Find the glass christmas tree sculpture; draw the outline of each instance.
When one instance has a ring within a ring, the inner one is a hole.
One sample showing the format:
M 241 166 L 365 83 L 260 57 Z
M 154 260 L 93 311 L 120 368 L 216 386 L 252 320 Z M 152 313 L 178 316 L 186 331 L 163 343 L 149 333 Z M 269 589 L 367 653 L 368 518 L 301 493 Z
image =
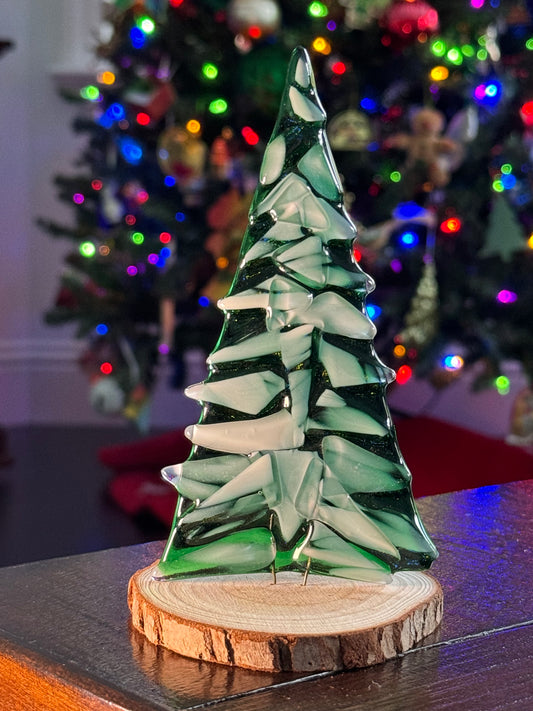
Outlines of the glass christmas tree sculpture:
M 395 374 L 378 359 L 372 344 L 376 329 L 366 312 L 365 301 L 374 281 L 360 269 L 353 255 L 354 227 L 343 208 L 343 191 L 325 134 L 325 114 L 317 94 L 309 58 L 305 50 L 297 47 L 292 56 L 278 120 L 265 154 L 234 281 L 227 296 L 218 303 L 226 316 L 219 340 L 208 360 L 209 371 L 205 381 L 187 389 L 186 394 L 202 403 L 200 422 L 185 431 L 194 446 L 187 462 L 165 468 L 163 475 L 180 493 L 171 535 L 156 572 L 157 579 L 266 571 L 302 571 L 360 580 L 383 581 L 396 570 L 428 568 L 438 554 L 420 520 L 411 494 L 410 473 L 400 453 L 384 392 Z

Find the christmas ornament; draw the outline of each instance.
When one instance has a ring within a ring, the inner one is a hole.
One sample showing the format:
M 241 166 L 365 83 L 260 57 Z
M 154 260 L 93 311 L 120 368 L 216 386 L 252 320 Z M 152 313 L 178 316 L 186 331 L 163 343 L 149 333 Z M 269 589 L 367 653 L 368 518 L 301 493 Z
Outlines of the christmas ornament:
M 231 0 L 227 9 L 227 23 L 232 32 L 245 35 L 253 39 L 257 39 L 271 35 L 278 29 L 281 21 L 281 13 L 278 4 L 273 0 Z
M 439 27 L 439 19 L 437 11 L 424 0 L 395 0 L 385 11 L 380 19 L 380 24 L 386 32 L 393 36 L 395 44 L 406 45 L 416 40 L 419 35 L 423 33 L 426 37 L 438 31 Z
M 179 126 L 171 126 L 162 132 L 158 141 L 157 152 L 159 165 L 164 174 L 172 176 L 184 187 L 191 187 L 204 177 L 208 152 L 208 148 L 205 142 L 197 135 L 193 135 L 185 129 Z
M 96 377 L 90 385 L 89 400 L 92 407 L 98 412 L 105 415 L 115 415 L 121 413 L 124 407 L 125 401 L 125 395 L 124 391 L 120 386 L 116 378 L 111 375 Z
M 366 115 L 353 109 L 349 109 L 336 115 L 328 124 L 328 136 L 332 150 L 345 151 L 364 151 L 372 139 L 372 132 L 369 120 Z
M 430 343 L 438 331 L 438 287 L 434 261 L 425 261 L 421 278 L 405 318 L 405 325 L 401 332 L 396 336 L 395 341 L 409 348 L 422 349 Z
M 517 396 L 512 407 L 510 432 L 506 439 L 509 444 L 528 447 L 533 447 L 533 390 L 530 386 L 522 390 Z
M 345 8 L 344 24 L 350 29 L 364 29 L 381 16 L 384 9 L 390 5 L 391 0 L 340 0 L 340 4 Z
M 411 134 L 396 134 L 388 138 L 384 143 L 384 147 L 398 149 L 406 152 L 407 158 L 404 170 L 406 174 L 405 180 L 414 180 L 418 182 L 424 182 L 429 181 L 431 188 L 442 188 L 450 181 L 450 174 L 451 156 L 458 156 L 461 151 L 460 145 L 455 141 L 442 135 L 444 124 L 444 116 L 437 110 L 430 108 L 422 108 L 415 112 L 411 119 Z
M 527 246 L 523 229 L 507 200 L 501 193 L 494 196 L 488 224 L 485 244 L 477 255 L 483 258 L 496 256 L 505 262 L 510 261 L 515 252 L 524 251 Z

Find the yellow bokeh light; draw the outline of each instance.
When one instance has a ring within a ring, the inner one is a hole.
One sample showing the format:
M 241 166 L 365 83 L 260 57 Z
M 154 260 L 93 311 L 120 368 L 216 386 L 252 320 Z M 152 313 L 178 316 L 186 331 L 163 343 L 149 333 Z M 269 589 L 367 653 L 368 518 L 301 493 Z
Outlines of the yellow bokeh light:
M 406 353 L 406 349 L 403 345 L 399 344 L 394 347 L 394 348 L 393 352 L 395 356 L 399 358 L 403 357 Z
M 312 45 L 314 50 L 325 55 L 331 54 L 331 46 L 329 42 L 326 38 L 320 36 L 315 38 Z
M 107 85 L 111 85 L 115 82 L 116 78 L 115 74 L 113 72 L 109 71 L 103 71 L 98 75 L 98 79 L 99 83 L 105 84 Z
M 195 119 L 191 119 L 187 122 L 186 127 L 187 129 L 190 133 L 195 134 L 199 133 L 201 129 L 201 125 L 199 121 Z
M 529 248 L 533 249 L 533 233 L 529 236 L 527 244 Z
M 229 260 L 225 257 L 218 257 L 216 261 L 216 266 L 220 269 L 225 269 L 229 264 Z
M 449 74 L 449 70 L 444 66 L 440 65 L 433 68 L 430 73 L 430 78 L 434 81 L 442 81 L 448 78 Z

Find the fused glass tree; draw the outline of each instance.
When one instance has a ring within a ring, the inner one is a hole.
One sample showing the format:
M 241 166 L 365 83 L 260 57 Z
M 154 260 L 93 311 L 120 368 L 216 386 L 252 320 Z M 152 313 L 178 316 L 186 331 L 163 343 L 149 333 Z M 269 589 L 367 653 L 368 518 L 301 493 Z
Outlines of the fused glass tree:
M 226 316 L 219 340 L 209 359 L 206 381 L 188 388 L 186 394 L 202 403 L 200 422 L 185 431 L 193 445 L 188 461 L 163 470 L 163 476 L 177 488 L 179 499 L 171 534 L 155 574 L 156 578 L 277 571 L 302 571 L 360 580 L 383 581 L 396 570 L 428 568 L 438 554 L 422 525 L 411 493 L 410 474 L 400 452 L 384 393 L 395 374 L 377 358 L 373 343 L 376 328 L 366 312 L 366 299 L 374 281 L 360 269 L 353 255 L 355 228 L 343 208 L 343 192 L 325 133 L 325 113 L 317 95 L 309 57 L 305 49 L 297 48 L 292 55 L 278 119 L 266 150 L 242 248 L 238 269 L 228 295 L 218 303 Z

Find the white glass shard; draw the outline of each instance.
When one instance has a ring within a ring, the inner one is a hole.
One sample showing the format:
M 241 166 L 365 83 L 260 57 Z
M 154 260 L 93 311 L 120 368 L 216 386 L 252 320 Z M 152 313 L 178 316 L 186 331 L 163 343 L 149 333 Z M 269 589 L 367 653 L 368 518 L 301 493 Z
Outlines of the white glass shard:
M 405 516 L 382 510 L 371 512 L 373 519 L 382 531 L 397 547 L 415 551 L 435 554 L 436 550 L 431 541 L 423 536 L 408 520 Z
M 288 377 L 291 400 L 290 410 L 295 422 L 299 427 L 304 425 L 306 421 L 309 405 L 309 393 L 311 385 L 311 369 L 302 369 L 291 372 Z
M 316 453 L 296 450 L 290 450 L 271 453 L 273 477 L 271 485 L 264 488 L 263 493 L 270 508 L 276 513 L 284 541 L 288 541 L 294 536 L 301 524 L 310 517 L 315 509 L 318 498 L 319 484 L 322 471 L 322 464 Z
M 214 403 L 250 414 L 257 414 L 272 400 L 274 396 L 284 389 L 285 383 L 281 377 L 269 371 L 262 371 L 216 381 L 195 384 L 185 389 L 185 396 L 204 402 Z
M 311 71 L 309 65 L 300 58 L 297 63 L 294 76 L 295 80 L 304 88 L 306 88 L 310 85 L 311 79 Z
M 279 247 L 273 255 L 274 259 L 280 263 L 287 263 L 299 258 L 317 255 L 325 257 L 322 242 L 317 236 L 311 236 L 294 245 Z
M 379 570 L 383 572 L 387 571 L 387 566 L 383 563 L 362 552 L 333 532 L 329 527 L 317 522 L 314 526 L 313 533 L 310 539 L 305 541 L 295 552 L 295 558 L 310 558 L 321 561 L 330 565 L 362 568 L 370 570 Z
M 218 308 L 224 311 L 260 308 L 268 308 L 269 296 L 267 293 L 253 289 L 251 290 L 247 290 L 232 296 L 227 296 L 219 300 L 217 303 Z
M 283 409 L 278 412 L 268 416 L 251 420 L 225 422 L 209 424 L 199 424 L 188 426 L 185 430 L 185 434 L 194 444 L 223 452 L 247 454 L 257 451 L 272 449 L 288 449 L 301 446 L 304 440 L 304 435 L 302 430 L 296 426 L 290 413 Z
M 336 347 L 321 338 L 318 353 L 318 357 L 327 370 L 330 381 L 334 388 L 349 386 L 355 386 L 372 382 L 380 382 L 371 375 L 376 372 L 370 369 L 370 377 L 366 369 L 358 358 L 344 350 Z
M 323 458 L 326 466 L 337 478 L 349 493 L 389 491 L 397 490 L 405 487 L 410 482 L 410 475 L 406 467 L 397 464 L 364 449 L 339 436 L 332 435 L 324 438 L 322 444 Z
M 279 178 L 282 172 L 284 164 L 286 151 L 286 143 L 283 135 L 280 135 L 275 138 L 267 145 L 260 171 L 260 180 L 261 184 L 266 185 L 270 184 Z
M 324 121 L 326 117 L 325 113 L 321 106 L 314 103 L 305 96 L 295 87 L 291 86 L 289 89 L 289 99 L 294 113 L 306 121 L 311 122 Z
M 265 238 L 282 242 L 297 240 L 302 238 L 303 234 L 300 224 L 292 224 L 286 221 L 278 221 L 265 233 Z
M 341 199 L 342 189 L 338 175 L 333 163 L 328 161 L 328 157 L 325 152 L 324 147 L 319 144 L 315 144 L 304 155 L 298 163 L 298 168 L 316 191 L 326 198 L 337 201 Z
M 207 359 L 208 365 L 226 362 L 233 360 L 241 360 L 258 357 L 280 351 L 280 340 L 278 332 L 266 332 L 241 341 L 234 345 L 226 347 L 212 353 Z
M 326 332 L 349 337 L 367 340 L 373 339 L 376 333 L 376 328 L 371 320 L 338 294 L 331 292 L 325 292 L 315 297 L 305 316 L 306 320 Z
M 384 436 L 388 432 L 387 428 L 382 425 L 369 415 L 359 410 L 350 407 L 340 408 L 324 408 L 314 419 L 310 418 L 307 425 L 307 430 L 316 428 L 371 435 Z
M 198 509 L 216 505 L 241 498 L 250 494 L 257 493 L 272 483 L 272 468 L 270 455 L 264 455 L 251 464 L 242 472 L 225 485 L 219 488 L 217 492 L 205 500 L 197 507 Z
M 346 401 L 339 395 L 331 390 L 328 389 L 323 392 L 317 400 L 316 405 L 320 407 L 342 407 L 346 406 Z
M 259 240 L 248 250 L 244 256 L 241 264 L 241 268 L 246 264 L 250 262 L 255 259 L 262 258 L 273 252 L 274 248 L 271 241 L 263 238 Z
M 227 482 L 247 467 L 250 463 L 251 459 L 241 455 L 224 455 L 198 460 L 189 460 L 179 464 L 167 467 L 162 470 L 162 477 L 175 486 L 181 477 L 184 477 L 219 486 Z
M 350 271 L 337 265 L 329 264 L 324 266 L 325 272 L 325 280 L 328 285 L 349 288 L 354 286 L 360 282 L 360 278 L 358 273 Z
M 354 502 L 353 507 L 349 510 L 336 508 L 325 504 L 317 506 L 315 516 L 318 521 L 330 526 L 346 539 L 361 546 L 386 553 L 397 559 L 401 558 L 399 552 L 390 540 L 371 519 L 366 516 Z
M 284 365 L 287 369 L 291 369 L 300 364 L 309 358 L 311 351 L 313 325 L 302 325 L 280 333 L 281 357 Z
M 294 281 L 281 276 L 272 279 L 270 286 L 268 310 L 266 317 L 266 326 L 269 331 L 278 330 L 294 322 L 302 323 L 300 322 L 306 318 L 303 316 L 309 308 L 313 299 L 312 293 Z

